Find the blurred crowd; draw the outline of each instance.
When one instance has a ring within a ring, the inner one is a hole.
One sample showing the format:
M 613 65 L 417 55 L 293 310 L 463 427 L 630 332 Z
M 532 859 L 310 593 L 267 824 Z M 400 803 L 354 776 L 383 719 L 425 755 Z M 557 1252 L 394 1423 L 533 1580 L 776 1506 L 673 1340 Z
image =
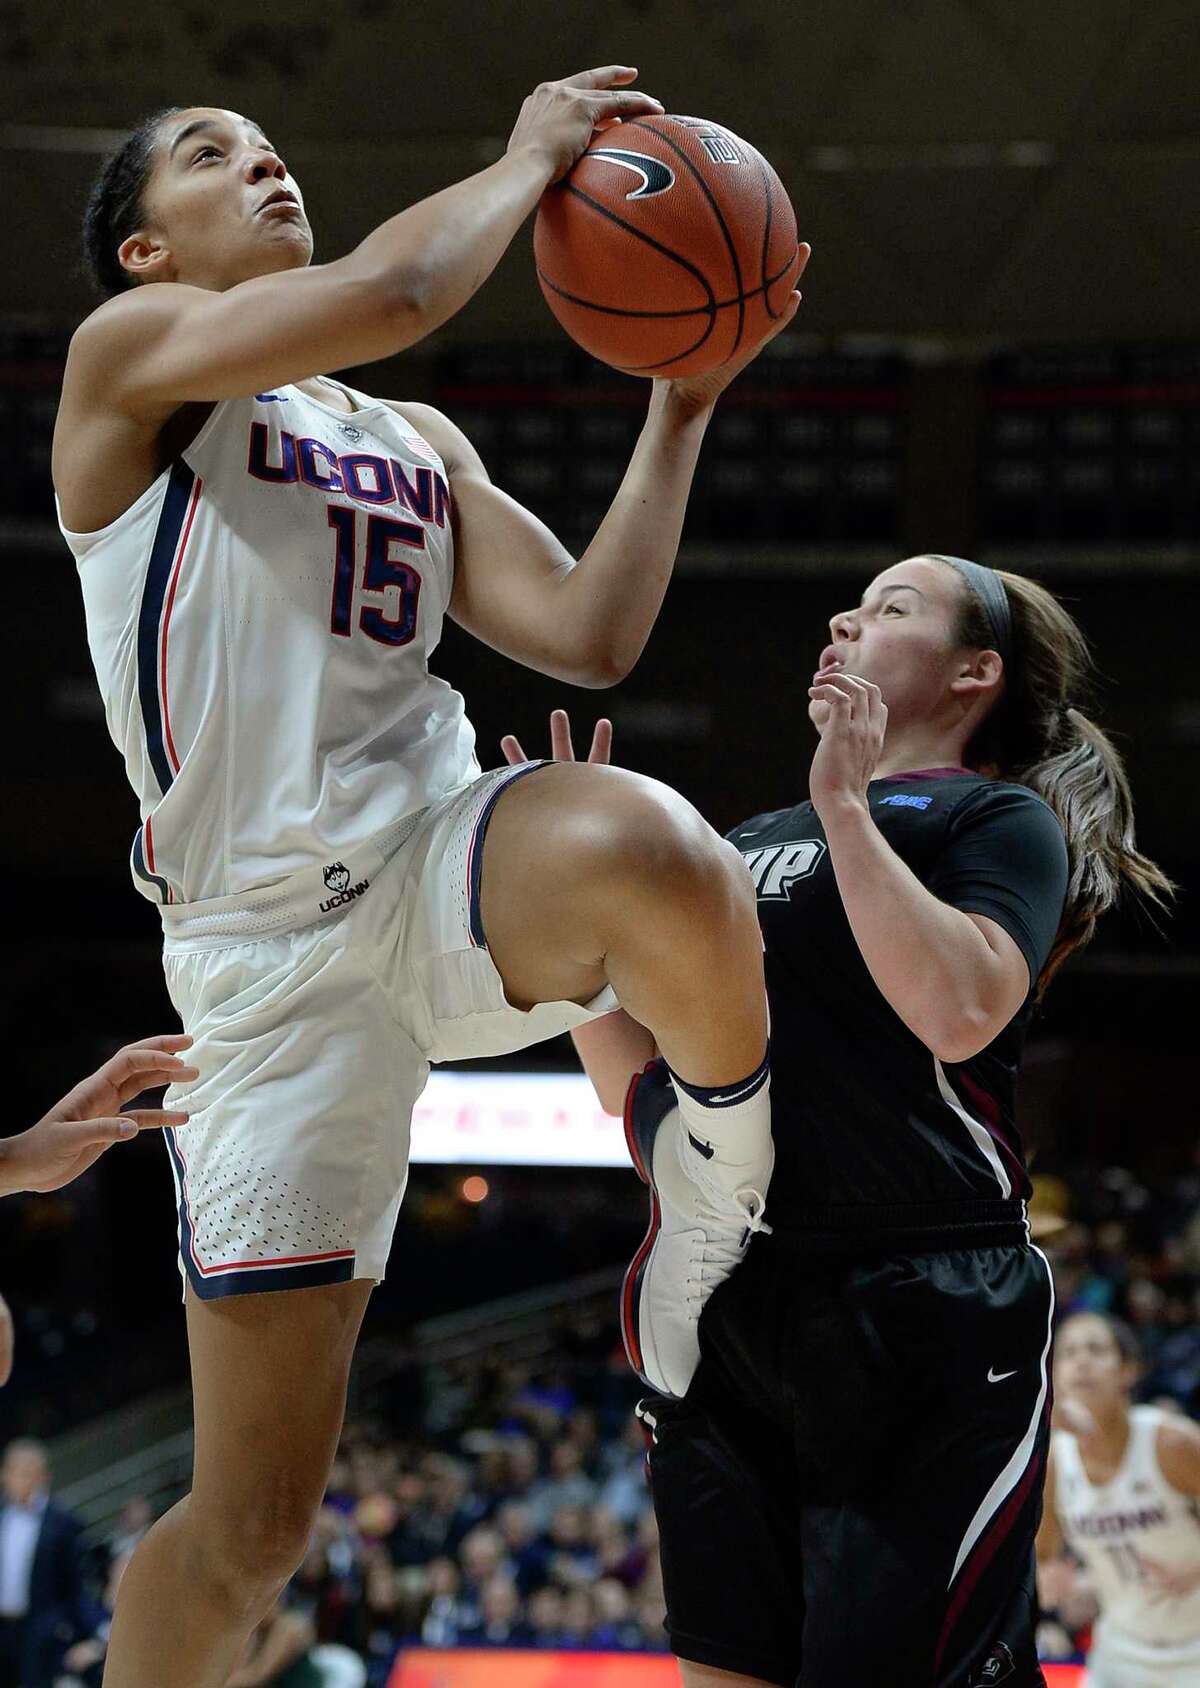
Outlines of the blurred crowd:
M 305 1561 L 231 1680 L 240 1688 L 384 1688 L 396 1653 L 406 1646 L 662 1651 L 664 1608 L 654 1520 L 645 1473 L 645 1438 L 631 1411 L 640 1391 L 623 1358 L 615 1324 L 579 1306 L 531 1358 L 513 1359 L 511 1349 L 477 1348 L 446 1360 L 414 1353 L 347 1426 Z M 1038 1182 L 1036 1231 L 1054 1267 L 1060 1315 L 1085 1309 L 1119 1313 L 1137 1328 L 1148 1360 L 1139 1396 L 1200 1416 L 1200 1166 L 1195 1172 L 1153 1189 L 1119 1169 Z M 5 1503 L 0 1510 L 0 1688 L 98 1688 L 113 1597 L 128 1555 L 153 1518 L 145 1500 L 131 1501 L 111 1539 L 83 1551 L 77 1525 L 53 1500 L 43 1451 L 26 1442 L 10 1445 L 1 1469 Z M 1085 1604 L 1046 1615 L 1040 1640 L 1046 1658 L 1080 1657 L 1093 1611 Z M 19 1673 L 5 1658 L 32 1626 L 39 1630 L 42 1662 Z M 23 1580 L 13 1569 L 13 1543 L 27 1556 Z M 51 1524 L 54 1552 L 42 1540 Z
M 1136 1335 L 1145 1362 L 1136 1399 L 1200 1419 L 1200 1146 L 1195 1167 L 1173 1179 L 1151 1183 L 1121 1168 L 1080 1169 L 1071 1177 L 1035 1177 L 1034 1230 L 1053 1267 L 1058 1319 L 1080 1312 L 1110 1313 L 1125 1321 Z M 1044 1610 L 1038 1633 L 1039 1655 L 1048 1662 L 1083 1662 L 1099 1607 L 1086 1574 L 1057 1574 L 1065 1568 L 1056 1566 L 1040 1585 Z
M 664 1651 L 663 1602 L 655 1526 L 645 1474 L 646 1437 L 631 1411 L 640 1389 L 627 1367 L 615 1327 L 583 1313 L 564 1322 L 549 1353 L 528 1364 L 488 1350 L 433 1365 L 415 1359 L 399 1376 L 377 1414 L 348 1421 L 307 1556 L 256 1644 L 259 1655 L 287 1659 L 281 1670 L 267 1675 L 256 1669 L 254 1648 L 231 1682 L 241 1688 L 383 1687 L 397 1652 L 404 1646 Z M 112 1604 L 124 1564 L 153 1517 L 144 1499 L 129 1503 L 114 1536 L 94 1551 L 89 1572 L 81 1559 L 76 1611 L 67 1619 L 68 1600 L 58 1613 L 57 1666 L 42 1679 L 15 1678 L 22 1688 L 93 1688 L 100 1683 Z
M 1040 1218 L 1041 1244 L 1053 1263 L 1059 1317 L 1083 1310 L 1114 1314 L 1125 1320 L 1136 1332 L 1146 1363 L 1138 1397 L 1143 1400 L 1176 1404 L 1200 1418 L 1200 1144 L 1193 1167 L 1174 1177 L 1151 1183 L 1122 1168 L 1085 1168 L 1064 1177 L 1037 1177 L 1033 1214 Z
M 645 1437 L 631 1410 L 637 1393 L 612 1328 L 595 1334 L 574 1330 L 574 1351 L 533 1367 L 495 1361 L 486 1354 L 424 1372 L 424 1435 L 399 1439 L 376 1424 L 356 1422 L 346 1432 L 307 1559 L 292 1584 L 292 1598 L 311 1613 L 319 1637 L 356 1647 L 368 1663 L 368 1682 L 383 1683 L 397 1648 L 409 1645 L 655 1651 L 665 1649 L 664 1612 L 654 1519 L 645 1474 Z

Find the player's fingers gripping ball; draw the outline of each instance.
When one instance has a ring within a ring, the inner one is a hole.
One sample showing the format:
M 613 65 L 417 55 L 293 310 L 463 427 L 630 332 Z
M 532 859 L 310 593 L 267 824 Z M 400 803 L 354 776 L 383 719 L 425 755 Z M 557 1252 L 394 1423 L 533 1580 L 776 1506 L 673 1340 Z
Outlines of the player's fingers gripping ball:
M 785 309 L 800 265 L 795 211 L 774 169 L 755 149 L 719 125 L 689 116 L 643 116 L 597 133 L 567 176 L 544 193 L 536 221 L 533 245 L 540 284 L 553 313 L 575 341 L 600 360 L 628 373 L 669 378 L 703 375 L 761 341 Z

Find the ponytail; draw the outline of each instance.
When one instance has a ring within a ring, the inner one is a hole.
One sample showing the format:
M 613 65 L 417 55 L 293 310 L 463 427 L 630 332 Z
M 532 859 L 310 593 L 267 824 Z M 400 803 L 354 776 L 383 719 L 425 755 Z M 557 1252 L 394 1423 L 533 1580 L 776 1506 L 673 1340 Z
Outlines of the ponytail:
M 1097 920 L 1126 890 L 1162 908 L 1175 890 L 1166 874 L 1136 847 L 1132 796 L 1121 755 L 1106 734 L 1078 705 L 1088 690 L 1093 664 L 1084 633 L 1053 594 L 1029 578 L 997 570 L 1013 616 L 1013 658 L 1002 697 L 975 734 L 966 757 L 971 764 L 1032 789 L 1049 805 L 1063 828 L 1068 851 L 1069 879 L 1064 913 L 1052 952 L 1039 980 L 1039 996 L 1068 956 L 1091 940 Z M 958 636 L 962 644 L 994 647 L 984 607 L 974 592 L 966 590 Z

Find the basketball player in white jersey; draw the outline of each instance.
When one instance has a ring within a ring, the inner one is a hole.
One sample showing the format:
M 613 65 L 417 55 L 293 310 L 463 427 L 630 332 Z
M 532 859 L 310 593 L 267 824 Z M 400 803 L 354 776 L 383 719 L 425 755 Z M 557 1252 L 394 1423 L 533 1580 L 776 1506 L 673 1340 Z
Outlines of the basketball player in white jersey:
M 1038 1539 L 1039 1576 L 1044 1604 L 1053 1605 L 1073 1575 L 1063 1547 L 1082 1563 L 1100 1607 L 1086 1679 L 1088 1688 L 1200 1688 L 1200 1426 L 1152 1406 L 1131 1406 L 1130 1394 L 1139 1372 L 1135 1338 L 1118 1322 L 1098 1314 L 1080 1313 L 1067 1320 L 1057 1333 L 1055 1355 L 1056 1421 L 1073 1427 L 1054 1430 L 1048 1467 L 1043 1520 Z
M 637 72 L 613 65 L 540 87 L 526 100 L 501 161 L 383 223 L 346 257 L 316 267 L 300 190 L 271 141 L 246 117 L 218 108 L 173 109 L 144 123 L 100 174 L 85 222 L 85 245 L 107 299 L 75 333 L 66 368 L 52 463 L 61 525 L 80 569 L 89 641 L 110 724 L 141 806 L 131 862 L 137 887 L 162 907 L 166 977 L 201 1076 L 184 1094 L 191 1120 L 170 1134 L 197 1419 L 193 1491 L 140 1544 L 121 1586 L 104 1682 L 111 1688 L 217 1688 L 303 1553 L 341 1425 L 349 1360 L 372 1283 L 381 1278 L 406 1176 L 410 1112 L 432 1061 L 513 1050 L 625 1004 L 653 1032 L 679 1084 L 682 1160 L 695 1208 L 658 1264 L 646 1314 L 677 1371 L 696 1363 L 698 1310 L 760 1221 L 771 1164 L 762 952 L 751 882 L 740 860 L 674 792 L 621 770 L 558 765 L 480 772 L 461 698 L 427 670 L 445 615 L 522 664 L 588 687 L 615 684 L 641 653 L 669 580 L 701 439 L 717 395 L 754 353 L 699 380 L 654 382 L 646 425 L 609 513 L 577 563 L 539 521 L 494 487 L 463 433 L 429 406 L 372 398 L 325 373 L 396 353 L 438 328 L 483 282 L 544 191 L 583 151 L 597 125 L 662 107 L 629 87 Z

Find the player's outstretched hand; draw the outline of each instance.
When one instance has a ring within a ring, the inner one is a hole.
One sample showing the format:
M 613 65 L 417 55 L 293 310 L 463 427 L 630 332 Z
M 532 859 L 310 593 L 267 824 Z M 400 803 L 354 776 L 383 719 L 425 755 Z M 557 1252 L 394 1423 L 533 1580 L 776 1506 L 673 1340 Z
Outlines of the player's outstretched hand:
M 569 716 L 564 709 L 553 710 L 550 719 L 551 757 L 554 761 L 575 761 L 575 757 Z M 610 762 L 613 729 L 611 721 L 601 717 L 594 729 L 591 748 L 587 759 L 589 763 L 606 765 Z M 502 738 L 501 747 L 507 763 L 515 765 L 530 761 L 516 736 L 509 734 Z
M 663 114 L 664 107 L 657 99 L 628 87 L 638 77 L 636 68 L 612 65 L 584 71 L 557 81 L 544 82 L 525 99 L 506 148 L 510 152 L 525 148 L 538 152 L 546 162 L 548 183 L 559 180 L 585 151 L 595 130 L 627 117 Z
M 64 1186 L 90 1167 L 110 1145 L 132 1138 L 142 1129 L 186 1124 L 187 1112 L 158 1109 L 123 1110 L 125 1103 L 144 1091 L 174 1082 L 187 1082 L 199 1076 L 197 1069 L 180 1061 L 177 1054 L 191 1046 L 191 1038 L 182 1034 L 163 1034 L 123 1047 L 96 1072 L 85 1079 L 28 1130 L 0 1141 L 0 1195 L 23 1191 L 47 1192 Z
M 1200 1585 L 1200 1568 L 1194 1565 L 1181 1568 L 1165 1565 L 1139 1552 L 1139 1557 L 1143 1590 L 1149 1603 L 1153 1605 L 1166 1604 L 1184 1599 L 1193 1594 Z
M 808 692 L 814 706 L 810 712 L 821 738 L 810 771 L 810 800 L 823 820 L 841 803 L 866 803 L 867 788 L 882 753 L 887 721 L 887 707 L 878 686 L 835 667 L 818 671 Z
M 1046 1562 L 1039 1562 L 1037 1569 L 1037 1586 L 1040 1605 L 1047 1611 L 1056 1611 L 1070 1600 L 1075 1592 L 1078 1578 L 1076 1566 L 1064 1557 Z
M 14 1346 L 14 1328 L 10 1311 L 4 1298 L 0 1295 L 0 1387 L 7 1383 L 11 1375 Z
M 790 325 L 800 305 L 803 294 L 794 286 L 778 317 L 764 336 L 736 357 L 701 376 L 656 381 L 655 385 L 668 389 L 675 399 L 684 401 L 689 408 L 701 411 L 710 408 L 729 385 L 759 354 L 767 344 Z M 811 256 L 811 246 L 802 242 L 799 248 L 799 262 L 794 281 L 798 283 Z

